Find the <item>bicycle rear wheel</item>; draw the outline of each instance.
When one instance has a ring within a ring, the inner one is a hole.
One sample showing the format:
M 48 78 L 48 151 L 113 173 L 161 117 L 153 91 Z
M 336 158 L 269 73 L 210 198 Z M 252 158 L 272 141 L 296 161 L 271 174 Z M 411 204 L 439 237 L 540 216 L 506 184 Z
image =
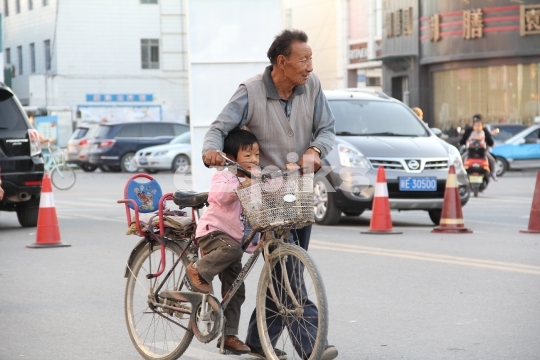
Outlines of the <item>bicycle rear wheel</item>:
M 136 256 L 129 271 L 125 296 L 125 314 L 129 335 L 138 352 L 146 359 L 174 360 L 180 357 L 188 347 L 194 335 L 190 328 L 190 314 L 177 312 L 152 305 L 149 300 L 154 298 L 154 292 L 181 254 L 185 244 L 169 241 L 166 246 L 166 266 L 163 274 L 157 278 L 148 280 L 145 275 L 157 272 L 161 262 L 160 245 L 153 241 L 151 249 L 147 243 Z M 183 260 L 177 266 L 164 285 L 161 290 L 184 291 L 185 265 Z M 187 303 L 179 303 L 166 300 L 162 300 L 168 305 L 181 308 L 191 313 L 191 305 Z
M 51 182 L 57 189 L 62 190 L 66 190 L 72 187 L 75 183 L 76 179 L 76 175 L 73 169 L 66 165 L 59 165 L 54 167 L 50 174 Z
M 256 305 L 257 323 L 261 344 L 268 359 L 276 360 L 280 359 L 273 349 L 278 349 L 287 353 L 287 359 L 319 359 L 322 354 L 327 343 L 328 323 L 327 299 L 322 279 L 315 264 L 304 249 L 293 245 L 281 245 L 274 250 L 265 264 L 258 284 Z

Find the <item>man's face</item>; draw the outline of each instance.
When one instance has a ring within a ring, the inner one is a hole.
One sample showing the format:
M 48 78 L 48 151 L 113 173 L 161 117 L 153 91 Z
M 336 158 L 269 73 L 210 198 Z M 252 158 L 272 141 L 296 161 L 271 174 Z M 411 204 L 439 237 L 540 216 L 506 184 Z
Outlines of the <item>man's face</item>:
M 296 86 L 306 84 L 310 73 L 313 71 L 312 60 L 312 52 L 310 47 L 306 43 L 298 42 L 293 42 L 291 46 L 291 53 L 288 58 L 282 57 L 284 74 L 288 80 Z

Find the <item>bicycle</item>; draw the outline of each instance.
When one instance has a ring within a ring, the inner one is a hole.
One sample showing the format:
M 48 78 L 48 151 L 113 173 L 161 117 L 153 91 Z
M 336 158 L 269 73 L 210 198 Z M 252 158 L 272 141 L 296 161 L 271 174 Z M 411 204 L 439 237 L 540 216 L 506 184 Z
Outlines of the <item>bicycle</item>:
M 58 149 L 55 151 L 52 150 L 50 142 L 47 142 L 48 153 L 44 151 L 43 155 L 45 164 L 45 169 L 49 175 L 52 183 L 58 190 L 68 190 L 76 183 L 76 172 L 66 163 L 66 155 L 64 151 Z
M 250 186 L 236 191 L 253 229 L 242 244 L 244 251 L 258 232 L 262 234 L 253 253 L 221 302 L 214 295 L 193 292 L 185 274 L 185 266 L 198 257 L 198 245 L 194 242 L 196 225 L 199 219 L 199 210 L 208 205 L 208 193 L 181 191 L 162 195 L 158 183 L 148 174 L 133 175 L 124 188 L 124 199 L 117 201 L 125 204 L 128 224 L 132 224 L 131 209 L 135 211 L 134 226 L 143 237 L 132 251 L 126 266 L 125 318 L 130 337 L 138 352 L 146 359 L 177 359 L 185 352 L 194 337 L 205 344 L 221 336 L 220 353 L 225 353 L 223 347 L 225 321 L 223 311 L 262 253 L 265 262 L 259 280 L 256 299 L 257 325 L 263 349 L 268 359 L 278 360 L 274 347 L 287 352 L 290 359 L 319 359 L 326 345 L 328 325 L 327 299 L 322 279 L 315 264 L 303 248 L 290 243 L 290 231 L 313 223 L 313 176 L 299 176 L 297 171 L 266 174 L 256 177 L 233 161 L 226 159 L 226 166 L 232 166 L 252 179 Z M 171 200 L 182 209 L 191 208 L 191 223 L 179 229 L 164 226 L 164 220 L 167 216 L 164 203 Z M 152 200 L 159 213 L 141 226 L 137 199 L 148 199 L 149 193 L 160 200 Z M 281 332 L 271 340 L 268 330 L 268 325 L 281 321 Z M 306 341 L 313 348 L 310 355 L 302 348 L 301 341 Z M 318 317 L 304 317 L 304 313 L 313 313 L 318 312 Z M 135 181 L 139 176 L 148 179 L 146 183 Z M 156 216 L 160 220 L 155 229 L 152 224 Z

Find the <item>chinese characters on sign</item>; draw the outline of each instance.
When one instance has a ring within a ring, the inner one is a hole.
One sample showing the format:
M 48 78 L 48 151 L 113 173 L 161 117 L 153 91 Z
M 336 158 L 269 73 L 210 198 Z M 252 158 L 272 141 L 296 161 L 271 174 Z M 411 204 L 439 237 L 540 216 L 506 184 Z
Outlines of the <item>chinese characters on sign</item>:
M 125 102 L 123 101 L 130 102 L 150 102 L 154 101 L 153 94 L 86 94 L 86 101 L 89 102 Z
M 440 38 L 440 29 L 439 18 L 439 14 L 429 15 L 429 37 L 430 41 L 435 42 L 436 42 L 441 39 Z
M 521 5 L 520 10 L 520 35 L 523 36 L 540 34 L 540 5 Z
M 467 40 L 477 38 L 482 38 L 483 34 L 483 18 L 482 9 L 477 9 L 473 10 L 463 10 L 463 38 Z
M 390 12 L 386 14 L 386 38 L 398 37 L 402 35 L 413 35 L 413 8 L 408 8 L 406 9 L 399 9 L 394 12 Z

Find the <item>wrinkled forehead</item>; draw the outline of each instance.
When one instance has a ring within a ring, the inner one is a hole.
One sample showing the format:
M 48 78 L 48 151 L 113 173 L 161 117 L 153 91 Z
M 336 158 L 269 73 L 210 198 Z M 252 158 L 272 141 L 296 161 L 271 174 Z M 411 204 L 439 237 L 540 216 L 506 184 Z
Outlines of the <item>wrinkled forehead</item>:
M 312 53 L 312 52 L 311 48 L 307 43 L 296 41 L 291 44 L 291 57 L 300 58 L 307 57 L 311 57 Z

